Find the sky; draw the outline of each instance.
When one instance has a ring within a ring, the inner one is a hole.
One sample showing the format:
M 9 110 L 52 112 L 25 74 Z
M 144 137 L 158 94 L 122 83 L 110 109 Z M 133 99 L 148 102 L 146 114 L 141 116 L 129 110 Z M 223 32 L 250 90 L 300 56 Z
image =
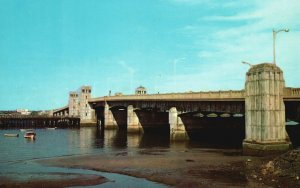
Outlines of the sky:
M 286 86 L 291 87 L 300 87 L 300 63 L 298 59 L 300 51 L 300 0 L 260 0 L 242 1 L 220 0 L 66 0 L 0 0 L 0 110 L 13 110 L 17 109 L 46 110 L 57 108 L 67 105 L 69 92 L 77 89 L 83 85 L 91 85 L 93 98 L 108 95 L 110 89 L 112 93 L 121 92 L 126 95 L 134 93 L 135 88 L 141 85 L 147 88 L 148 93 L 167 93 L 171 92 L 235 90 L 244 88 L 245 75 L 250 66 L 240 63 L 244 61 L 254 64 L 273 61 L 272 29 L 282 29 L 289 28 L 289 33 L 281 32 L 277 34 L 276 45 L 276 63 L 283 70 Z

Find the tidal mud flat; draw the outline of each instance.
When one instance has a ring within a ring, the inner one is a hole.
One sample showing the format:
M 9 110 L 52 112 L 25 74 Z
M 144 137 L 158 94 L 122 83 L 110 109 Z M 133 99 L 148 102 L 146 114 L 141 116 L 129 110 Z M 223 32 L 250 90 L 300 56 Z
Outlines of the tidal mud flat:
M 108 153 L 69 157 L 62 157 L 49 160 L 40 160 L 39 163 L 46 165 L 73 168 L 90 169 L 98 171 L 117 173 L 146 179 L 151 181 L 158 182 L 173 187 L 227 187 L 231 186 L 238 187 L 300 187 L 299 179 L 300 169 L 299 161 L 300 157 L 300 151 L 294 150 L 277 157 L 256 157 L 242 156 L 240 150 L 191 149 L 183 150 L 153 149 L 143 149 L 136 151 L 117 151 Z
M 59 187 L 83 186 L 98 185 L 107 182 L 107 179 L 103 177 L 95 175 L 78 174 L 68 173 L 39 173 L 37 174 L 30 174 L 30 176 L 36 176 L 25 180 L 16 180 L 16 176 L 15 174 L 13 178 L 3 177 L 0 176 L 0 187 L 5 187 L 10 188 L 14 187 L 31 188 L 37 188 L 44 187 L 42 188 Z M 27 176 L 23 174 L 23 175 L 19 174 L 19 176 Z

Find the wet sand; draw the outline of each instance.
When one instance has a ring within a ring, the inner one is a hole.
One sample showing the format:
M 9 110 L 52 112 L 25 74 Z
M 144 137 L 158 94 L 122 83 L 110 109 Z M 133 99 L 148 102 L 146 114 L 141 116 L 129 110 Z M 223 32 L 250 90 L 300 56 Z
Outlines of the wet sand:
M 300 187 L 299 177 L 300 171 L 300 151 L 291 151 L 278 157 L 256 157 L 242 156 L 240 150 L 200 149 L 186 149 L 182 150 L 166 149 L 155 149 L 139 149 L 131 151 L 126 150 L 122 151 L 112 151 L 101 154 L 85 155 L 65 157 L 60 157 L 35 161 L 43 165 L 51 166 L 93 170 L 127 175 L 145 179 L 174 187 L 274 187 Z M 65 174 L 51 174 L 55 176 L 61 176 L 58 179 L 52 178 L 48 174 L 46 179 L 40 178 L 24 182 L 16 182 L 4 177 L 0 177 L 0 187 L 41 187 L 58 187 L 79 186 L 96 185 L 110 181 L 114 181 L 95 175 L 88 175 L 67 173 Z M 286 169 L 287 165 L 291 167 Z
M 198 149 L 184 150 L 152 149 L 144 149 L 131 152 L 126 151 L 122 152 L 113 152 L 102 154 L 59 158 L 48 160 L 41 160 L 38 162 L 46 165 L 64 167 L 90 169 L 99 171 L 110 172 L 145 178 L 151 181 L 157 182 L 176 187 L 239 187 L 266 187 L 263 182 L 256 181 L 256 179 L 250 177 L 251 167 L 248 163 L 262 160 L 259 158 L 241 156 L 240 151 L 234 150 L 196 150 Z
M 13 178 L 3 177 L 0 176 L 0 187 L 6 187 L 11 188 L 9 187 L 40 188 L 40 187 L 47 188 L 51 188 L 55 187 L 58 188 L 62 187 L 79 186 L 96 185 L 101 184 L 107 182 L 107 179 L 103 177 L 95 175 L 85 175 L 81 174 L 65 173 L 44 173 L 46 174 L 41 174 L 35 175 L 35 178 L 31 178 L 27 180 L 16 180 L 16 176 L 23 176 L 21 175 L 15 175 Z M 30 174 L 33 175 L 34 177 L 34 174 Z

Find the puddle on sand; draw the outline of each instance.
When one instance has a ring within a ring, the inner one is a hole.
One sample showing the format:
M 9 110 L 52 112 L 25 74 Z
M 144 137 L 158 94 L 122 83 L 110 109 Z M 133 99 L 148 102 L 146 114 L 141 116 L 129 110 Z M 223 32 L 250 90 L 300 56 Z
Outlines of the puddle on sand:
M 48 166 L 44 166 L 33 161 L 23 161 L 25 162 L 12 163 L 9 167 L 13 170 L 6 169 L 6 177 L 11 178 L 15 181 L 20 182 L 26 182 L 29 180 L 50 180 L 71 179 L 76 177 L 80 177 L 80 175 L 95 175 L 104 177 L 108 179 L 108 182 L 99 185 L 87 186 L 73 186 L 76 187 L 102 187 L 106 188 L 121 187 L 142 187 L 164 188 L 168 186 L 141 178 L 137 178 L 125 175 L 118 174 L 114 173 L 109 173 L 96 171 L 92 170 L 79 169 L 56 167 Z M 19 169 L 23 173 L 16 173 L 16 169 Z

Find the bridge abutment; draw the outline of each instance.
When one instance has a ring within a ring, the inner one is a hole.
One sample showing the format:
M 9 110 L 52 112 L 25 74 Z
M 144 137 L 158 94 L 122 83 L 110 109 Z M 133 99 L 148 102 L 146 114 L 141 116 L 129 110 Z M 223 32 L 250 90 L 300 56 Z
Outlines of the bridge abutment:
M 118 126 L 116 121 L 111 110 L 110 109 L 109 105 L 106 103 L 104 107 L 104 125 L 105 129 L 118 129 Z
M 139 119 L 135 111 L 134 112 L 134 107 L 131 105 L 130 104 L 127 108 L 127 132 L 132 133 L 143 133 L 143 129 L 139 121 Z
M 245 104 L 246 122 L 245 135 L 246 137 L 243 143 L 243 152 L 247 155 L 263 155 L 283 152 L 289 149 L 290 143 L 288 142 L 285 127 L 285 108 L 283 100 L 284 79 L 282 70 L 274 64 L 264 63 L 252 67 L 247 73 L 245 87 Z
M 170 140 L 179 141 L 189 140 L 189 137 L 186 130 L 184 125 L 181 119 L 178 115 L 179 113 L 176 108 L 177 107 L 172 107 L 169 111 L 169 115 L 170 133 Z

